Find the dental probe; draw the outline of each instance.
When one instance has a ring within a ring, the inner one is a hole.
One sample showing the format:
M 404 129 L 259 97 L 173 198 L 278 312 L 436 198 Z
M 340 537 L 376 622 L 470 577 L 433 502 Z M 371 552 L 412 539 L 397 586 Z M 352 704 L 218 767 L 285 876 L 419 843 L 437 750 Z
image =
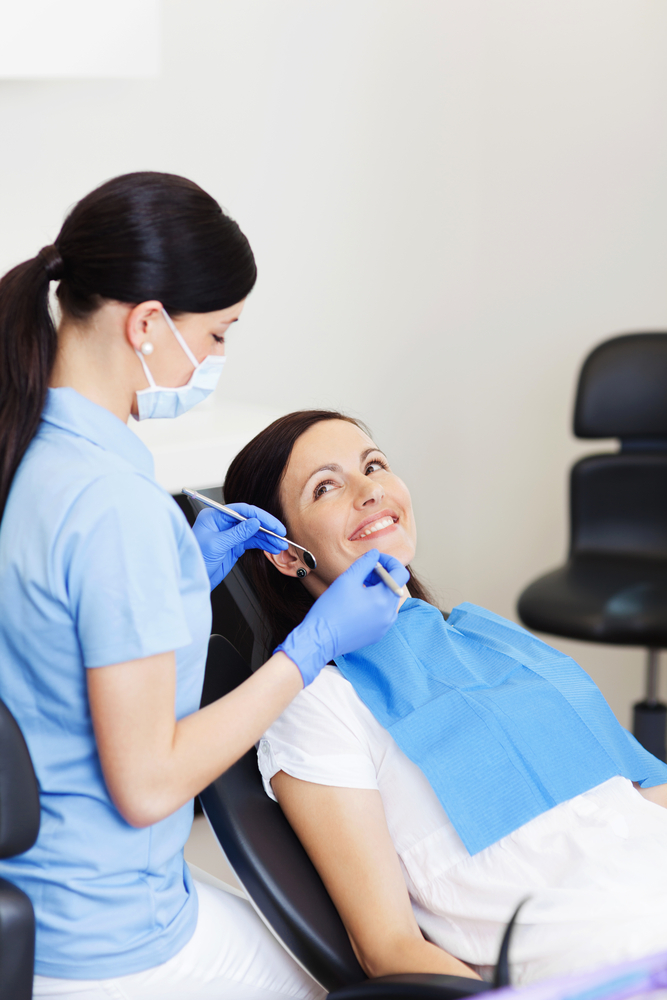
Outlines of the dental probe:
M 395 580 L 380 562 L 378 562 L 375 567 L 375 571 L 386 585 L 397 597 L 402 598 L 404 597 L 404 593 L 403 588 L 399 587 Z
M 233 509 L 217 502 L 195 491 L 183 487 L 182 493 L 208 506 L 221 511 L 241 521 L 249 520 Z M 312 570 L 316 569 L 317 563 L 315 558 L 311 552 L 302 546 L 261 526 L 259 530 L 279 539 L 287 542 L 289 545 L 301 550 L 303 554 L 302 559 L 306 566 Z

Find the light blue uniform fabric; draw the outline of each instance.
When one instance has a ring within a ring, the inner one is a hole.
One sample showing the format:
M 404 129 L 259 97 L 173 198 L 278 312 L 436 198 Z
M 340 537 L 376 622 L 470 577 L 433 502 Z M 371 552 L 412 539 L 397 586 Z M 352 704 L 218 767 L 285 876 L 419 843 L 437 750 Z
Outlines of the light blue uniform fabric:
M 437 608 L 413 598 L 402 605 L 396 623 L 380 642 L 334 660 L 379 723 L 390 732 L 400 748 L 423 771 L 470 854 L 481 851 L 545 811 L 618 775 L 648 786 L 667 782 L 667 766 L 647 752 L 618 722 L 590 677 L 572 660 L 518 626 L 482 608 L 465 602 L 454 609 L 446 622 Z
M 121 817 L 107 793 L 95 744 L 86 690 L 86 670 L 176 649 L 177 671 L 176 716 L 183 717 L 199 707 L 211 620 L 209 583 L 200 550 L 179 507 L 154 480 L 152 456 L 120 419 L 68 388 L 50 389 L 43 419 L 14 479 L 0 532 L 0 695 L 17 719 L 28 744 L 40 786 L 41 828 L 36 846 L 18 858 L 0 862 L 0 874 L 18 884 L 31 897 L 37 916 L 36 973 L 71 979 L 107 978 L 141 971 L 168 960 L 188 941 L 197 923 L 197 898 L 182 852 L 192 824 L 192 802 L 150 828 L 134 829 Z

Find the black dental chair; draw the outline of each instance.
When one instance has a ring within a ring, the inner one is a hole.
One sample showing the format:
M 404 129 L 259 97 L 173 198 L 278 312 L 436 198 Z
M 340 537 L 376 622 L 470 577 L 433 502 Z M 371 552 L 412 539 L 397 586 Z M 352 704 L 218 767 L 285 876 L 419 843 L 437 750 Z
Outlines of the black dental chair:
M 329 992 L 329 1000 L 454 1000 L 509 985 L 509 950 L 512 930 L 518 909 L 510 920 L 502 942 L 493 985 L 468 978 L 430 974 L 393 975 L 369 980 L 355 957 L 346 930 L 318 874 L 280 809 L 264 792 L 254 748 L 199 795 L 201 804 L 225 857 L 258 914 L 292 957 Z M 226 634 L 211 636 L 201 705 L 207 705 L 234 689 L 271 656 L 272 648 L 264 626 L 261 609 L 253 589 L 238 563 L 212 594 L 213 626 Z M 175 497 L 191 524 L 202 505 L 195 500 Z M 199 491 L 222 503 L 223 499 L 220 487 Z
M 423 974 L 394 975 L 368 980 L 355 956 L 343 924 L 319 876 L 279 807 L 264 793 L 254 748 L 200 794 L 200 798 L 208 820 L 231 867 L 263 921 L 297 962 L 328 991 L 331 1000 L 452 1000 L 491 990 L 490 984 L 463 977 Z M 211 635 L 202 704 L 208 704 L 227 693 L 248 677 L 251 672 L 236 649 L 223 636 Z M 508 952 L 511 925 L 505 935 L 496 975 L 496 985 L 508 985 Z
M 0 700 L 0 858 L 5 859 L 23 853 L 35 843 L 40 826 L 40 811 L 38 787 L 28 749 L 16 721 L 4 703 Z M 0 878 L 0 998 L 11 1000 L 31 1000 L 33 989 L 35 934 L 35 919 L 31 901 L 20 889 L 7 880 Z
M 263 626 L 260 608 L 253 591 L 238 565 L 211 594 L 212 616 L 212 633 L 225 636 L 240 653 L 253 672 L 272 655 Z M 200 502 L 181 493 L 172 496 L 192 527 L 198 513 L 204 506 Z M 224 503 L 221 486 L 198 490 L 204 495 L 220 503 Z
M 565 565 L 537 579 L 524 590 L 518 601 L 518 614 L 527 627 L 543 632 L 593 642 L 648 647 L 645 699 L 634 706 L 634 735 L 651 753 L 665 761 L 665 732 L 667 707 L 658 700 L 659 651 L 667 646 L 667 333 L 637 333 L 613 338 L 599 345 L 587 358 L 580 374 L 574 414 L 574 434 L 583 439 L 620 438 L 620 451 L 584 457 L 572 467 L 570 483 L 570 509 L 571 531 L 569 555 Z

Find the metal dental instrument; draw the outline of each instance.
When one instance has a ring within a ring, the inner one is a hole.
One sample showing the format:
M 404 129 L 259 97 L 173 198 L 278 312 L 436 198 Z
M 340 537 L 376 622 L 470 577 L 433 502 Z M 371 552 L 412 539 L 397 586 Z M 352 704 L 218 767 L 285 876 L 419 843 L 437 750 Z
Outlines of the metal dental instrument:
M 395 580 L 380 562 L 378 562 L 375 567 L 375 571 L 382 580 L 397 597 L 402 598 L 404 597 L 404 593 L 403 588 L 399 587 Z
M 181 492 L 186 495 L 208 506 L 221 511 L 241 521 L 249 520 L 233 509 L 217 502 L 193 490 L 183 488 Z M 312 570 L 316 569 L 317 563 L 315 558 L 310 551 L 294 542 L 263 527 L 258 529 L 267 534 L 287 542 L 291 546 L 302 551 L 302 559 L 306 566 Z
M 193 490 L 183 488 L 181 492 L 190 497 L 197 500 L 205 505 L 221 511 L 242 522 L 248 519 L 231 508 L 217 502 Z M 261 526 L 260 531 L 285 541 L 291 546 L 302 551 L 302 560 L 308 568 L 312 570 L 316 569 L 317 565 L 316 559 L 311 552 L 298 544 Z M 398 585 L 393 578 L 380 562 L 376 562 L 375 571 L 381 579 L 397 597 L 404 598 L 404 591 Z

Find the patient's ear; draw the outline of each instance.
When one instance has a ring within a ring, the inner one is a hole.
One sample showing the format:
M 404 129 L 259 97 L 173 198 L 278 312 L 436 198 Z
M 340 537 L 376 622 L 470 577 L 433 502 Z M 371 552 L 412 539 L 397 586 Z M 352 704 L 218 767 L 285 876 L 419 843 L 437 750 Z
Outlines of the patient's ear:
M 291 548 L 275 553 L 264 551 L 265 557 L 277 568 L 279 572 L 286 576 L 297 577 L 297 571 L 302 565 L 301 561 Z

